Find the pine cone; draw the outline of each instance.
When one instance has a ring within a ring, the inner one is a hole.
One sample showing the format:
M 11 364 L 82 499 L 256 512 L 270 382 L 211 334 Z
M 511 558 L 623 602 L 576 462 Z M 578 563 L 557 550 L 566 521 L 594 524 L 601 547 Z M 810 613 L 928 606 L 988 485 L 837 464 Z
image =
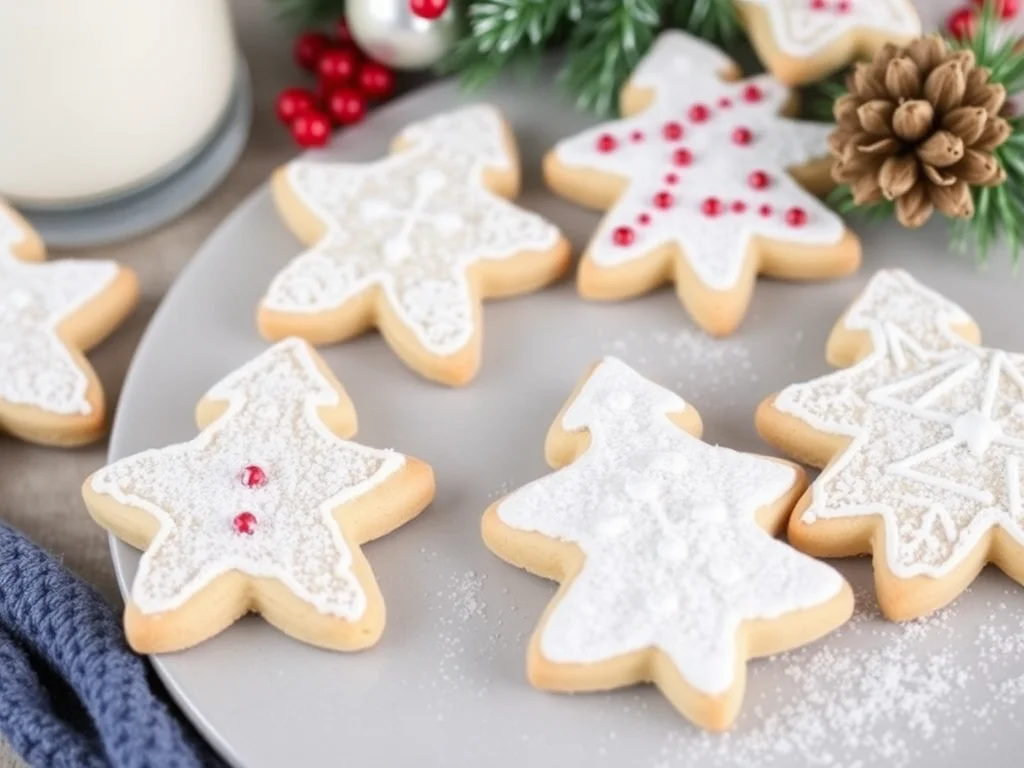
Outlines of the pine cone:
M 935 35 L 916 40 L 904 49 L 888 44 L 869 62 L 859 63 L 847 80 L 848 93 L 837 100 L 833 108 L 838 127 L 829 138 L 830 149 L 837 159 L 832 174 L 837 183 L 851 185 L 855 203 L 861 205 L 885 199 L 896 202 L 896 214 L 902 225 L 913 228 L 925 224 L 935 208 L 949 217 L 970 218 L 974 215 L 972 187 L 1000 185 L 1006 174 L 992 152 L 1010 137 L 1011 127 L 1000 115 L 1007 97 L 1003 85 L 989 83 L 990 70 L 975 66 L 974 54 L 968 50 L 949 51 L 941 36 Z

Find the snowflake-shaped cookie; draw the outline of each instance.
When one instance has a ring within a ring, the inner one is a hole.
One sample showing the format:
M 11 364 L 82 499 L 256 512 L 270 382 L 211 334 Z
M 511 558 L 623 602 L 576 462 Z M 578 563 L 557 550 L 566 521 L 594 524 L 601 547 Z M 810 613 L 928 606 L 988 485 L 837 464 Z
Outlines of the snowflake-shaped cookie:
M 873 552 L 879 602 L 888 617 L 900 620 L 924 615 L 955 599 L 989 559 L 1019 581 L 1024 581 L 1024 474 L 1024 356 L 977 346 L 978 330 L 962 309 L 918 283 L 903 271 L 879 271 L 833 332 L 829 345 L 829 360 L 849 368 L 806 383 L 793 385 L 761 406 L 758 427 L 769 441 L 825 469 L 799 507 L 790 524 L 790 541 L 811 554 L 826 556 Z
M 557 278 L 568 267 L 569 245 L 553 225 L 507 201 L 519 191 L 519 169 L 514 139 L 497 109 L 475 105 L 410 126 L 397 138 L 395 155 L 372 164 L 293 162 L 278 172 L 274 183 L 275 199 L 286 222 L 311 248 L 296 258 L 274 279 L 260 309 L 260 329 L 271 339 L 295 333 L 317 344 L 342 340 L 376 324 L 399 356 L 424 376 L 450 384 L 463 384 L 473 377 L 479 368 L 481 342 L 480 303 L 483 296 L 512 294 L 532 290 Z
M 56 445 L 77 445 L 100 437 L 105 425 L 105 407 L 101 385 L 82 353 L 108 335 L 134 308 L 138 291 L 134 274 L 114 262 L 70 259 L 46 262 L 43 243 L 22 218 L 0 202 L 0 425 L 8 432 L 34 442 Z
M 738 10 L 752 42 L 767 70 L 784 83 L 795 86 L 817 81 L 859 57 L 871 58 L 885 43 L 904 45 L 921 34 L 921 22 L 910 0 L 737 0 Z
M 786 278 L 818 278 L 846 274 L 858 268 L 860 245 L 838 216 L 797 182 L 828 186 L 828 126 L 792 120 L 781 115 L 794 104 L 790 91 L 768 75 L 740 80 L 737 66 L 716 48 L 681 32 L 664 32 L 635 71 L 621 98 L 625 119 L 602 124 L 558 144 L 545 159 L 546 180 L 557 193 L 590 207 L 609 210 L 580 262 L 579 291 L 589 298 L 616 299 L 639 295 L 673 279 L 681 299 L 697 323 L 716 336 L 733 332 L 745 315 L 758 272 Z
M 487 510 L 483 526 L 485 542 L 501 558 L 564 584 L 531 640 L 528 663 L 529 678 L 537 687 L 570 691 L 604 689 L 653 680 L 684 715 L 706 728 L 721 729 L 732 723 L 742 701 L 746 658 L 773 653 L 814 640 L 845 621 L 852 611 L 852 592 L 837 572 L 772 538 L 806 485 L 802 471 L 784 462 L 708 445 L 700 440 L 701 424 L 698 414 L 677 396 L 647 380 L 618 360 L 607 358 L 589 373 L 548 433 L 547 457 L 557 471 L 510 494 Z
M 433 479 L 429 466 L 391 451 L 368 448 L 344 439 L 355 433 L 355 413 L 345 392 L 307 343 L 292 338 L 278 344 L 215 385 L 200 404 L 197 417 L 202 433 L 191 441 L 130 456 L 95 473 L 84 485 L 83 495 L 95 520 L 129 543 L 144 550 L 126 611 L 126 633 L 133 647 L 142 652 L 160 652 L 188 647 L 218 632 L 247 611 L 257 611 L 286 632 L 307 642 L 344 651 L 373 645 L 384 627 L 384 605 L 371 571 L 357 545 L 387 533 L 418 514 L 433 497 Z

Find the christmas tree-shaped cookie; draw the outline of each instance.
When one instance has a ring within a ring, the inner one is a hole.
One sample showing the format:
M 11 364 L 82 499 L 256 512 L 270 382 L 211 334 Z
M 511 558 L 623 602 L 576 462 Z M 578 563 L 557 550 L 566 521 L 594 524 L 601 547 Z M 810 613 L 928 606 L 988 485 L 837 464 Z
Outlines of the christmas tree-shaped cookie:
M 733 721 L 742 703 L 747 658 L 773 654 L 816 639 L 843 623 L 852 613 L 853 597 L 848 585 L 837 572 L 774 539 L 806 485 L 802 470 L 783 461 L 733 451 L 701 442 L 701 418 L 684 400 L 649 381 L 618 360 L 608 358 L 596 365 L 576 390 L 550 430 L 546 445 L 547 460 L 557 471 L 518 490 L 488 508 L 482 523 L 486 545 L 505 560 L 563 584 L 535 631 L 528 650 L 528 677 L 539 688 L 563 691 L 602 690 L 648 681 L 655 683 L 682 714 L 703 727 L 722 730 Z
M 1024 356 L 978 346 L 979 330 L 963 310 L 899 270 L 879 272 L 833 330 L 828 347 L 828 361 L 846 369 L 790 387 L 764 403 L 758 413 L 758 428 L 768 441 L 811 464 L 826 468 L 795 510 L 789 526 L 789 541 L 804 551 L 817 556 L 872 554 L 879 603 L 886 616 L 899 621 L 929 614 L 957 597 L 989 561 L 1024 584 Z
M 375 325 L 403 361 L 428 378 L 456 386 L 468 382 L 478 372 L 481 355 L 481 299 L 490 296 L 506 296 L 534 290 L 556 279 L 569 267 L 569 244 L 554 226 L 508 201 L 519 193 L 520 179 L 516 142 L 500 113 L 492 107 L 474 105 L 412 125 L 398 137 L 392 157 L 366 165 L 294 161 L 276 173 L 273 184 L 275 201 L 287 225 L 310 247 L 275 277 L 259 310 L 260 331 L 271 340 L 294 334 L 318 345 L 343 341 Z
M 106 427 L 105 404 L 101 385 L 83 353 L 103 340 L 134 308 L 139 290 L 133 272 L 113 262 L 69 259 L 47 262 L 44 244 L 25 220 L 0 200 L 0 429 L 32 442 L 66 446 L 82 444 L 100 437 Z
M 251 610 L 294 637 L 329 649 L 352 650 L 374 645 L 384 627 L 384 604 L 370 568 L 358 545 L 386 534 L 416 516 L 433 499 L 433 475 L 427 464 L 391 451 L 368 448 L 348 440 L 356 430 L 356 416 L 347 394 L 309 345 L 292 338 L 280 343 L 213 386 L 196 409 L 201 434 L 191 441 L 130 456 L 100 470 L 87 480 L 82 491 L 90 512 L 100 525 L 144 552 L 126 609 L 125 624 L 129 643 L 140 652 L 163 652 L 187 648 L 221 631 Z
M 784 116 L 796 109 L 795 94 L 769 75 L 742 79 L 738 67 L 715 47 L 680 32 L 664 32 L 638 66 L 620 97 L 624 119 L 600 125 L 559 143 L 545 158 L 545 176 L 553 191 L 583 205 L 607 211 L 579 265 L 578 286 L 584 296 L 595 299 L 623 299 L 643 294 L 668 281 L 674 282 L 681 300 L 700 327 L 717 336 L 732 333 L 744 317 L 759 273 L 786 279 L 816 279 L 846 275 L 860 266 L 860 244 L 838 216 L 807 190 L 824 191 L 830 187 L 827 138 L 832 126 L 795 121 Z

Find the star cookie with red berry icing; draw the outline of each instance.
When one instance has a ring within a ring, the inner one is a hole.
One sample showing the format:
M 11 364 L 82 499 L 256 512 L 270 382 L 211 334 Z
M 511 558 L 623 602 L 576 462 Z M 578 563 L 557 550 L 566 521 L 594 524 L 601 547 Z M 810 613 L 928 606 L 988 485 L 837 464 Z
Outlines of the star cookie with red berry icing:
M 747 311 L 758 273 L 786 279 L 817 279 L 848 275 L 860 265 L 860 243 L 838 216 L 807 190 L 822 192 L 830 187 L 827 139 L 831 126 L 795 121 L 782 115 L 796 106 L 792 92 L 768 75 L 740 80 L 738 67 L 715 47 L 680 32 L 664 32 L 636 69 L 621 98 L 624 119 L 600 125 L 559 143 L 545 158 L 545 177 L 554 192 L 591 208 L 608 210 L 580 263 L 577 287 L 586 298 L 616 300 L 643 294 L 668 281 L 674 281 L 679 297 L 698 325 L 713 335 L 727 335 L 736 329 Z
M 772 444 L 824 470 L 795 510 L 789 525 L 789 541 L 808 554 L 825 557 L 872 554 L 879 605 L 888 618 L 904 621 L 925 615 L 953 601 L 990 561 L 1019 582 L 1024 578 L 1024 355 L 979 346 L 979 329 L 961 308 L 897 270 L 879 272 L 834 328 L 828 343 L 827 359 L 844 370 L 791 386 L 762 404 L 756 419 L 760 433 Z
M 86 443 L 101 437 L 107 424 L 102 386 L 83 353 L 103 340 L 133 311 L 138 298 L 138 283 L 132 271 L 111 261 L 68 259 L 47 262 L 44 244 L 26 221 L 0 200 L 0 429 L 29 441 L 48 445 L 71 446 Z
M 718 730 L 728 727 L 739 711 L 744 692 L 746 659 L 769 655 L 813 641 L 845 622 L 853 611 L 851 588 L 835 570 L 774 539 L 806 485 L 804 471 L 786 461 L 741 453 L 702 442 L 700 415 L 680 398 L 611 357 L 592 367 L 547 434 L 546 455 L 555 472 L 509 494 L 486 510 L 482 525 L 485 542 L 502 559 L 563 584 L 540 622 L 528 648 L 528 677 L 539 688 L 568 692 L 611 689 L 641 682 L 654 682 L 682 714 L 703 727 Z
M 795 86 L 816 82 L 835 71 L 843 68 L 856 58 L 870 58 L 887 43 L 904 45 L 921 34 L 921 22 L 910 0 L 737 0 L 737 8 L 751 41 L 766 69 L 784 84 Z
M 222 631 L 247 612 L 256 612 L 292 637 L 329 649 L 354 650 L 372 646 L 382 634 L 385 618 L 384 601 L 359 545 L 388 533 L 422 512 L 434 495 L 431 467 L 416 459 L 348 441 L 356 429 L 356 415 L 348 396 L 320 358 L 304 341 L 289 338 L 216 383 L 199 404 L 196 418 L 202 433 L 191 441 L 130 456 L 99 470 L 83 484 L 83 497 L 94 520 L 143 553 L 125 610 L 125 631 L 130 644 L 139 652 L 156 653 L 186 649 Z

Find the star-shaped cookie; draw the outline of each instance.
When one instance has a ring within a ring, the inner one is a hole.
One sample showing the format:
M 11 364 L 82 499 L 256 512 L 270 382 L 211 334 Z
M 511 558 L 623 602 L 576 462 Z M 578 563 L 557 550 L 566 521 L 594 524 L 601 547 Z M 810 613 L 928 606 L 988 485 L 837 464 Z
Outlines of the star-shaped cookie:
M 113 331 L 135 307 L 139 289 L 133 272 L 113 262 L 69 259 L 47 262 L 44 244 L 26 221 L 0 201 L 0 429 L 29 441 L 48 445 L 71 446 L 89 442 L 101 436 L 106 426 L 104 395 L 99 381 L 83 354 Z
M 273 281 L 258 312 L 261 331 L 271 340 L 295 334 L 317 344 L 337 343 L 376 325 L 397 354 L 411 367 L 428 378 L 452 385 L 466 384 L 478 372 L 481 354 L 481 298 L 511 295 L 534 290 L 556 279 L 569 267 L 570 245 L 553 225 L 509 202 L 520 190 L 518 158 L 514 137 L 499 112 L 490 106 L 472 106 L 411 125 L 398 137 L 392 157 L 366 165 L 298 161 L 287 165 L 275 174 L 273 186 L 276 203 L 287 225 L 311 248 L 293 260 Z
M 758 426 L 764 438 L 793 455 L 825 469 L 798 506 L 789 524 L 789 541 L 816 557 L 872 554 L 879 602 L 885 615 L 897 621 L 923 616 L 954 600 L 989 561 L 1024 584 L 1024 473 L 1024 356 L 978 346 L 978 329 L 961 308 L 915 281 L 905 271 L 879 271 L 833 330 L 828 347 L 828 361 L 846 369 L 786 389 L 759 408 Z
M 700 415 L 679 397 L 649 381 L 618 360 L 607 357 L 588 373 L 552 426 L 546 444 L 547 460 L 557 471 L 523 487 L 489 507 L 483 519 L 483 537 L 489 548 L 506 561 L 563 584 L 539 623 L 528 650 L 528 677 L 539 688 L 562 691 L 602 690 L 648 681 L 655 683 L 681 713 L 704 728 L 725 729 L 736 717 L 743 697 L 746 659 L 773 654 L 814 640 L 848 620 L 854 604 L 850 588 L 837 572 L 773 538 L 806 485 L 803 470 L 784 462 L 702 443 Z
M 847 65 L 856 58 L 870 58 L 887 43 L 904 45 L 921 34 L 921 22 L 910 0 L 737 0 L 737 9 L 753 45 L 766 69 L 786 85 L 797 86 L 816 82 Z
M 298 639 L 331 649 L 352 650 L 374 645 L 384 628 L 384 603 L 360 544 L 388 533 L 420 513 L 434 496 L 433 474 L 427 464 L 388 450 L 373 449 L 348 441 L 356 429 L 356 416 L 349 398 L 322 360 L 305 342 L 289 338 L 226 377 L 209 391 L 196 410 L 201 434 L 189 442 L 151 450 L 118 461 L 92 475 L 83 486 L 83 497 L 96 522 L 144 552 L 125 613 L 126 636 L 135 650 L 152 654 L 190 647 L 223 630 L 248 611 L 259 612 L 271 623 Z
M 745 316 L 759 272 L 785 279 L 817 279 L 848 274 L 860 266 L 860 244 L 835 213 L 803 187 L 823 192 L 830 187 L 827 137 L 831 127 L 784 118 L 796 106 L 792 92 L 768 75 L 740 80 L 739 68 L 715 47 L 678 31 L 663 32 L 622 93 L 622 112 L 628 117 L 597 126 L 559 143 L 545 158 L 545 178 L 556 193 L 589 207 L 608 211 L 580 263 L 578 282 L 580 293 L 589 299 L 625 299 L 646 293 L 668 281 L 674 282 L 681 300 L 698 325 L 716 336 L 733 332 Z

